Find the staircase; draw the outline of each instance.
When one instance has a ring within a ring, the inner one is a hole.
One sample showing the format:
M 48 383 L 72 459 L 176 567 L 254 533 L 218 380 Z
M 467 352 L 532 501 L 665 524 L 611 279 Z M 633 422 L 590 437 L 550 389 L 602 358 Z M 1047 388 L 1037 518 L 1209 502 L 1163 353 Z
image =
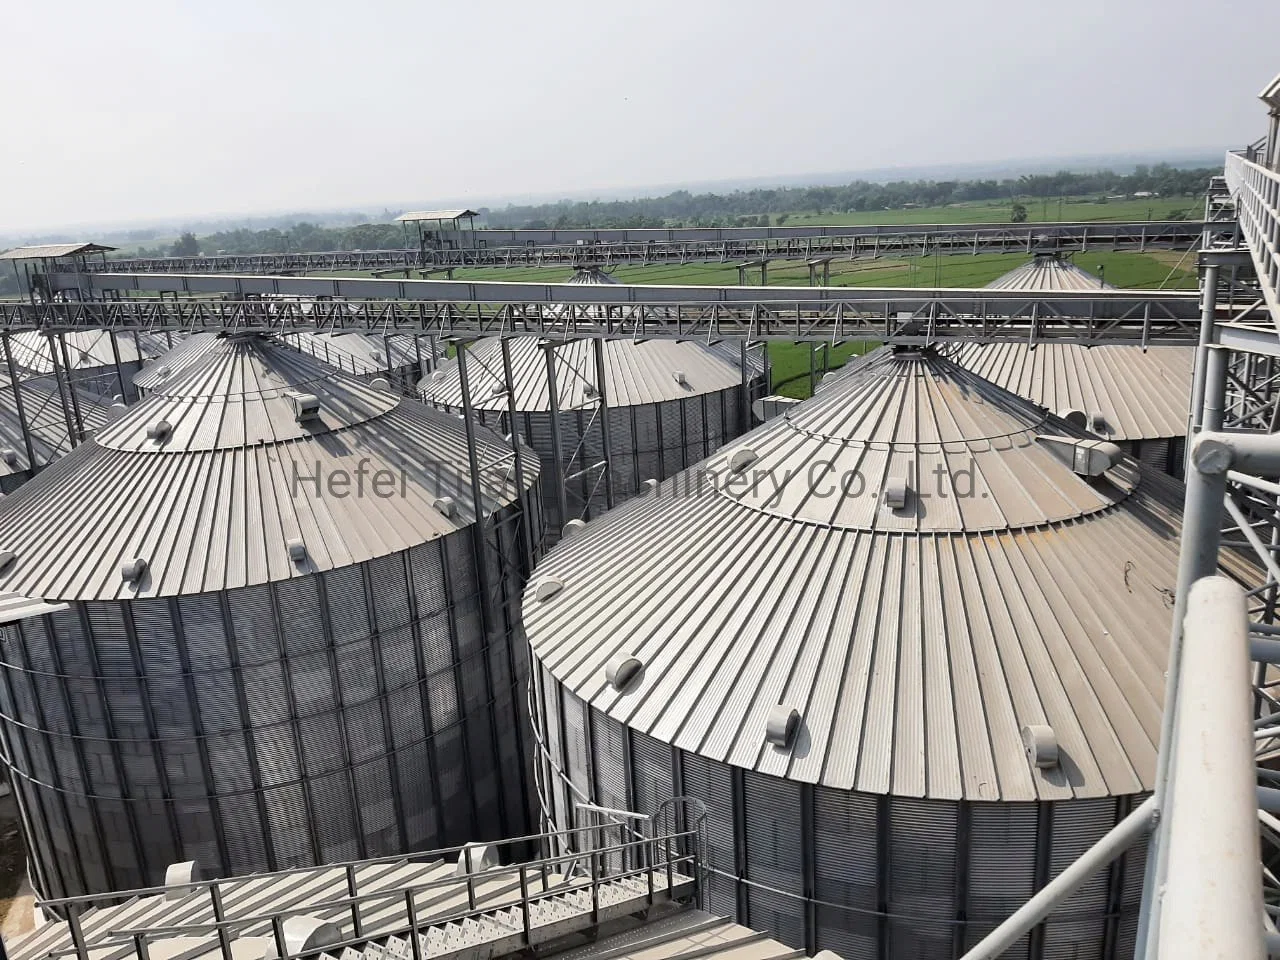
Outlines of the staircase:
M 596 842 L 589 853 L 574 852 L 513 865 L 496 865 L 493 848 L 474 846 L 429 854 L 169 885 L 116 896 L 124 901 L 108 905 L 87 897 L 45 902 L 43 908 L 65 916 L 7 945 L 11 960 L 250 960 L 304 956 L 321 960 L 436 960 L 442 958 L 488 959 L 547 943 L 662 904 L 689 900 L 696 894 L 696 855 L 676 856 L 681 843 L 695 850 L 692 831 L 659 838 L 627 839 L 609 847 Z M 540 849 L 564 849 L 574 831 L 538 837 Z

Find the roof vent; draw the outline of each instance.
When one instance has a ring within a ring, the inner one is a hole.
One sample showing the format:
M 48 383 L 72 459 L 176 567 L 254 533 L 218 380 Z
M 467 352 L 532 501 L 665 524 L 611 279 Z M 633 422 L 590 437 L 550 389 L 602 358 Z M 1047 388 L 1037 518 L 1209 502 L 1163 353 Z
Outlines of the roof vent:
M 322 947 L 342 941 L 342 932 L 331 921 L 312 916 L 295 914 L 284 920 L 280 928 L 284 949 L 289 957 L 318 953 Z M 265 960 L 276 960 L 279 950 L 276 940 L 272 937 L 268 937 L 263 956 Z
M 540 580 L 535 589 L 535 598 L 539 601 L 544 601 L 556 595 L 563 589 L 565 585 L 562 579 L 554 576 L 548 576 Z
M 318 397 L 313 394 L 290 391 L 286 394 L 293 408 L 296 421 L 302 422 L 318 419 L 320 406 Z
M 893 477 L 887 480 L 883 492 L 884 505 L 893 511 L 905 508 L 908 494 L 908 485 L 906 479 L 902 477 Z
M 155 372 L 156 377 L 160 379 L 164 379 L 171 375 L 171 370 L 169 366 L 161 363 L 156 369 Z
M 652 478 L 645 480 L 642 485 L 646 490 L 647 493 L 655 493 L 659 488 L 659 480 Z
M 443 496 L 434 500 L 433 504 L 434 508 L 444 516 L 450 518 L 455 517 L 457 512 L 457 504 L 453 497 Z
M 493 845 L 472 843 L 467 845 L 459 853 L 454 875 L 456 877 L 464 877 L 469 874 L 476 874 L 499 865 L 499 858 L 496 850 Z
M 120 568 L 120 572 L 123 580 L 132 584 L 137 584 L 142 578 L 146 572 L 148 565 L 146 560 L 140 557 L 136 557 L 122 564 Z
M 177 900 L 186 898 L 193 892 L 185 886 L 197 882 L 201 879 L 201 873 L 197 861 L 191 860 L 170 864 L 166 869 L 164 880 L 165 888 L 179 887 L 183 889 L 167 890 L 165 900 Z
M 615 690 L 624 691 L 634 683 L 643 672 L 643 663 L 636 657 L 620 653 L 612 658 L 606 666 L 605 674 L 608 682 Z
M 576 518 L 572 518 L 565 523 L 562 529 L 562 537 L 566 539 L 581 531 L 586 527 L 586 523 L 582 519 Z
M 19 458 L 16 450 L 10 447 L 6 447 L 0 450 L 0 459 L 6 464 L 10 466 L 15 466 L 18 462 Z
M 745 471 L 748 467 L 758 459 L 758 455 L 754 449 L 749 447 L 744 447 L 736 450 L 730 455 L 728 463 L 730 471 L 736 474 L 740 474 Z
M 172 429 L 172 425 L 166 420 L 161 419 L 150 424 L 147 429 L 147 438 L 162 444 L 171 435 Z
M 1073 426 L 1083 430 L 1088 428 L 1088 418 L 1084 411 L 1076 408 L 1068 408 L 1058 411 L 1057 416 L 1066 421 Z
M 0 575 L 6 574 L 14 564 L 17 558 L 16 553 L 10 550 L 4 550 L 0 552 Z
M 374 362 L 380 363 L 384 360 L 382 352 L 374 349 L 371 353 L 371 357 Z
M 1092 432 L 1100 434 L 1108 432 L 1107 423 L 1106 419 L 1102 414 L 1097 414 L 1092 417 L 1090 428 Z
M 673 371 L 673 377 L 676 383 L 682 386 L 688 386 L 688 381 L 684 372 L 680 371 Z
M 588 383 L 584 385 L 584 396 L 589 399 L 593 399 L 599 396 L 599 392 L 596 386 Z
M 1109 441 L 1095 439 L 1087 440 L 1070 437 L 1045 435 L 1037 438 L 1039 442 L 1045 445 L 1077 474 L 1086 477 L 1094 477 L 1102 475 L 1122 459 L 1124 453 L 1119 446 Z
M 388 379 L 383 377 L 375 377 L 370 382 L 370 386 L 376 389 L 383 390 L 390 390 L 391 385 Z
M 791 746 L 800 723 L 800 715 L 797 709 L 784 704 L 779 704 L 772 707 L 769 712 L 766 723 L 766 740 L 773 745 L 786 750 Z
M 1050 725 L 1027 725 L 1022 728 L 1021 735 L 1030 762 L 1038 769 L 1049 769 L 1057 766 L 1059 762 L 1059 752 L 1057 736 Z
M 287 540 L 286 544 L 290 558 L 296 563 L 300 563 L 306 560 L 307 556 L 307 549 L 304 541 L 300 537 Z

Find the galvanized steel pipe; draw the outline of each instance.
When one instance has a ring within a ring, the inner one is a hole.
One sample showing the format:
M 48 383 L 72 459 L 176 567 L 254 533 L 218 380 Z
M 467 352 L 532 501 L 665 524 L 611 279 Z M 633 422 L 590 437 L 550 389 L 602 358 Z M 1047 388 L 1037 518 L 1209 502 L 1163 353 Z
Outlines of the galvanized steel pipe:
M 1248 631 L 1244 591 L 1229 579 L 1208 576 L 1192 585 L 1184 623 L 1183 674 L 1190 682 L 1184 683 L 1177 709 L 1169 800 L 1161 830 L 1166 839 L 1168 870 L 1157 945 L 1159 957 L 1169 960 L 1202 960 L 1217 957 L 1233 960 L 1261 960 L 1265 954 L 1261 923 L 1262 899 L 1252 728 L 1248 697 L 1241 695 L 1250 686 Z

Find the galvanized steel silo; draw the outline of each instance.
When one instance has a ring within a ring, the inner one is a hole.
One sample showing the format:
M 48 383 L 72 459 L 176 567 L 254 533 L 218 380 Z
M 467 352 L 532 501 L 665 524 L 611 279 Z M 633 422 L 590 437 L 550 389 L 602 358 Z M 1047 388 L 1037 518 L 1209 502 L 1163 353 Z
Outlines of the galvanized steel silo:
M 406 334 L 381 335 L 356 331 L 339 333 L 302 330 L 277 336 L 278 341 L 311 356 L 345 373 L 370 381 L 383 377 L 392 389 L 411 395 L 414 391 L 423 365 L 428 362 L 418 338 Z M 208 351 L 217 349 L 223 333 L 199 332 L 188 336 L 170 350 L 145 365 L 133 377 L 134 384 L 142 396 L 201 359 Z
M 569 538 L 543 559 L 527 593 L 522 622 L 532 647 L 544 811 L 559 826 L 571 825 L 578 800 L 652 813 L 663 798 L 685 794 L 706 802 L 713 908 L 800 948 L 830 948 L 846 959 L 957 957 L 1129 812 L 1152 785 L 1178 549 L 1180 485 L 942 357 L 887 352 L 862 363 L 821 393 Z M 1139 848 L 1087 884 L 1008 957 L 1127 956 L 1132 950 L 1144 857 Z
M 61 376 L 78 389 L 108 400 L 115 398 L 130 402 L 138 397 L 132 380 L 146 362 L 171 349 L 178 339 L 172 335 L 137 332 L 115 334 L 100 330 L 70 331 L 54 337 L 38 331 L 26 331 L 10 335 L 10 349 L 15 366 L 29 376 Z
M 701 460 L 751 427 L 751 402 L 768 391 L 765 363 L 760 346 L 744 350 L 741 340 L 710 344 L 670 340 L 605 340 L 598 347 L 587 339 L 553 343 L 530 336 L 507 338 L 512 392 L 508 394 L 501 339 L 490 337 L 467 348 L 466 360 L 471 404 L 479 420 L 509 434 L 510 411 L 514 408 L 517 434 L 541 456 L 543 468 L 542 494 L 548 544 L 557 540 L 567 520 L 597 516 L 607 505 L 599 468 L 605 457 L 598 406 L 601 368 L 603 372 L 613 494 L 618 503 L 644 489 L 647 480 L 665 478 Z M 462 380 L 456 360 L 446 362 L 418 385 L 424 400 L 444 410 L 462 412 Z M 555 393 L 549 388 L 553 368 Z
M 43 467 L 69 452 L 78 441 L 81 429 L 90 436 L 103 427 L 110 418 L 109 408 L 100 397 L 59 384 L 53 377 L 20 378 L 16 385 L 6 377 L 0 375 L 0 492 L 9 494 Z
M 520 500 L 536 498 L 536 460 L 526 455 L 523 488 L 513 478 L 509 445 L 478 427 L 473 449 L 462 421 L 352 378 L 278 343 L 230 337 L 0 505 L 0 582 L 7 591 L 69 605 L 68 610 L 5 628 L 0 638 L 0 710 L 6 761 L 28 816 L 35 885 L 49 897 L 161 883 L 167 864 L 192 858 L 213 875 L 236 874 L 520 834 L 530 823 L 521 705 L 525 657 L 511 634 L 527 553 Z
M 976 344 L 959 344 L 950 354 L 955 361 L 992 382 L 1069 419 L 1093 433 L 1114 442 L 1142 462 L 1177 477 L 1182 477 L 1195 348 L 1176 346 L 1153 347 L 1041 343 L 1033 346 L 1023 343 Z M 987 285 L 994 289 L 1009 289 L 1082 291 L 1107 287 L 1099 278 L 1055 255 L 1042 255 Z

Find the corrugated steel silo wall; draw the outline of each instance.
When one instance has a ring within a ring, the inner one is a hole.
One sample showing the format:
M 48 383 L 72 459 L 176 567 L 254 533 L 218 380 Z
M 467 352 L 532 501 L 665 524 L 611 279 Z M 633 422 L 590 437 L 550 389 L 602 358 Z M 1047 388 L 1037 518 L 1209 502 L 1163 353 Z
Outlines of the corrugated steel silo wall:
M 638 494 L 647 479 L 663 480 L 708 457 L 722 446 L 752 427 L 749 399 L 745 404 L 741 386 L 661 403 L 608 409 L 613 490 L 616 505 Z M 555 482 L 556 453 L 550 412 L 517 413 L 517 429 L 522 439 L 538 454 L 542 467 L 542 504 L 545 521 L 544 550 L 559 540 L 565 520 L 580 516 L 587 520 L 605 511 L 606 500 L 603 488 L 595 482 L 598 474 L 590 471 L 568 481 L 568 516 L 561 516 Z M 605 459 L 599 426 L 593 419 L 593 408 L 559 413 L 560 457 L 564 473 L 570 474 Z M 477 420 L 504 434 L 509 432 L 506 413 L 477 411 Z M 763 390 L 763 379 L 752 379 L 750 398 Z M 578 450 L 572 469 L 567 463 Z M 459 414 L 458 408 L 442 406 L 446 410 Z
M 711 873 L 706 907 L 807 951 L 831 949 L 847 960 L 958 958 L 1110 829 L 1140 798 L 1109 798 L 1048 803 L 955 802 L 871 795 L 797 783 L 736 768 L 674 748 L 590 709 L 538 666 L 533 694 L 546 754 L 537 760 L 545 804 L 558 830 L 580 825 L 567 805 L 576 794 L 595 802 L 651 814 L 662 800 L 675 795 L 697 797 L 707 804 L 706 849 Z M 1138 848 L 1088 882 L 1043 925 L 1004 955 L 1025 960 L 1131 957 L 1146 848 Z M 617 754 L 627 757 L 627 768 L 618 772 Z M 555 776 L 562 769 L 573 787 Z
M 42 895 L 54 897 L 139 887 L 162 882 L 166 865 L 191 858 L 218 877 L 353 859 L 529 833 L 532 826 L 524 690 L 527 660 L 514 633 L 523 559 L 518 506 L 497 514 L 486 566 L 493 601 L 482 608 L 470 528 L 402 553 L 324 573 L 268 585 L 169 599 L 76 603 L 64 612 L 6 628 L 0 635 L 0 707 L 6 752 L 33 836 L 28 839 Z

